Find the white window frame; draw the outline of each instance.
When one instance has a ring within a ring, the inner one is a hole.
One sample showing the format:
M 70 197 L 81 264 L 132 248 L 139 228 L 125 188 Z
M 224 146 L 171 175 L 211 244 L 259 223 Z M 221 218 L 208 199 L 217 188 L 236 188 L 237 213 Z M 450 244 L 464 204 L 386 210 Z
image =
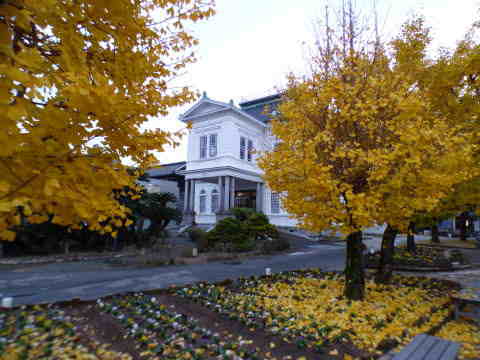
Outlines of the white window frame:
M 219 210 L 220 206 L 220 195 L 218 190 L 217 189 L 213 189 L 211 193 L 211 212 L 214 213 Z
M 252 162 L 253 158 L 253 141 L 251 139 L 247 139 L 247 160 L 248 162 Z
M 247 139 L 245 137 L 241 136 L 240 139 L 240 144 L 239 142 L 240 150 L 240 158 L 241 160 L 245 160 L 246 156 L 244 155 L 246 155 Z
M 200 159 L 206 159 L 208 154 L 208 136 L 206 135 L 201 135 L 199 139 L 200 139 L 199 148 L 199 155 Z
M 207 194 L 205 190 L 201 190 L 199 196 L 199 213 L 201 214 L 205 214 L 207 211 Z
M 271 202 L 270 200 L 271 212 L 273 214 L 280 214 L 281 212 L 281 204 L 280 193 L 271 191 L 271 196 Z
M 209 142 L 208 144 L 209 150 L 208 149 L 209 157 L 216 157 L 218 154 L 218 135 L 215 133 L 209 135 Z

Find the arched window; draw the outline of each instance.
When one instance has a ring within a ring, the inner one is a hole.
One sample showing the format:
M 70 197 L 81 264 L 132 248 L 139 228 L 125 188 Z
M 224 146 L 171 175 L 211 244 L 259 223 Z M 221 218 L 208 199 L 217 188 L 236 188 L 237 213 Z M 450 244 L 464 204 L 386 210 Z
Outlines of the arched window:
M 211 198 L 211 212 L 214 213 L 219 210 L 219 193 L 217 189 L 213 189 L 212 191 Z
M 199 208 L 200 213 L 206 213 L 207 195 L 205 190 L 201 190 L 200 192 L 199 203 Z

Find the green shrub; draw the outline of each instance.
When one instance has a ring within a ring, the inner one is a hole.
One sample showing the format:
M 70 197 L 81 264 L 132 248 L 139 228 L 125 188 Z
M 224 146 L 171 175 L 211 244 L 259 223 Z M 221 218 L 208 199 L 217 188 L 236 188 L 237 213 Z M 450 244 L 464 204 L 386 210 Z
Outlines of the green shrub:
M 233 218 L 228 217 L 220 221 L 216 224 L 215 228 L 210 231 L 207 236 L 209 243 L 213 245 L 220 243 L 229 243 L 234 244 L 239 243 L 249 235 L 246 232 L 246 228 L 239 219 Z
M 267 239 L 278 239 L 278 232 L 275 226 L 270 224 L 267 216 L 261 213 L 258 213 L 251 209 L 243 208 L 232 209 L 233 217 L 226 218 L 218 222 L 215 227 L 207 235 L 208 242 L 211 247 L 227 249 L 234 251 L 249 251 L 254 249 L 258 242 Z
M 237 252 L 246 252 L 251 251 L 255 249 L 255 240 L 254 242 L 252 238 L 248 238 L 248 237 L 243 239 L 239 242 L 232 244 L 233 250 Z
M 254 213 L 246 220 L 246 224 L 249 230 L 251 235 L 254 239 L 259 240 L 269 238 L 278 239 L 278 232 L 275 226 L 269 223 L 268 217 L 262 213 Z
M 256 213 L 255 210 L 254 210 L 250 208 L 232 208 L 230 211 L 235 218 L 240 221 L 244 221 L 251 217 L 252 215 Z M 267 217 L 267 221 L 268 223 L 268 219 Z

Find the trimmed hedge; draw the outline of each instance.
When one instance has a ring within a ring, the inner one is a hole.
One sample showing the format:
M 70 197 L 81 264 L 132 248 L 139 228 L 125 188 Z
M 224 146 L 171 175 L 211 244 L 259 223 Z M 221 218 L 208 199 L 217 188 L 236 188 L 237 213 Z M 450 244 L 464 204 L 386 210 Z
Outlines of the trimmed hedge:
M 226 249 L 240 252 L 253 250 L 259 242 L 269 239 L 278 239 L 278 232 L 274 225 L 270 224 L 267 216 L 261 213 L 258 213 L 251 209 L 241 208 L 232 209 L 233 217 L 226 218 L 218 222 L 215 227 L 207 235 L 209 247 L 214 247 L 221 244 Z

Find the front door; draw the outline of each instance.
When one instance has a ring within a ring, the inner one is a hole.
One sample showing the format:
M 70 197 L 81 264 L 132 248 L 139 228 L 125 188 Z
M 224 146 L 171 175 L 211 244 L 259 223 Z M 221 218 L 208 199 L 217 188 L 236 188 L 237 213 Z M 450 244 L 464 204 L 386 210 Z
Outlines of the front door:
M 235 192 L 235 196 L 234 207 L 237 208 L 247 208 L 256 209 L 256 191 L 254 190 L 248 190 L 244 191 L 237 191 Z

